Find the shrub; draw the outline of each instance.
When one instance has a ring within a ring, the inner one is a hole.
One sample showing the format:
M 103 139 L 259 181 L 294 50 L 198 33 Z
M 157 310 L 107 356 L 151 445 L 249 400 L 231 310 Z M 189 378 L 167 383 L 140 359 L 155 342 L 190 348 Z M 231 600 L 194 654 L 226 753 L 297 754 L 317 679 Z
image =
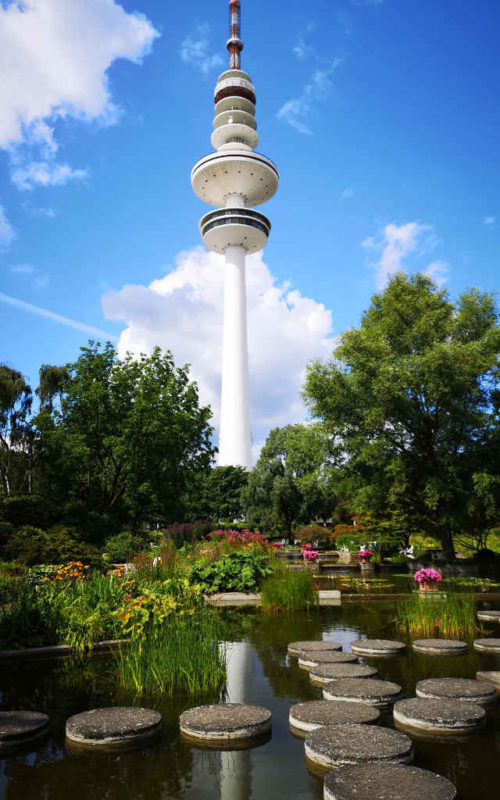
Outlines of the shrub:
M 40 527 L 44 529 L 49 527 L 57 521 L 58 515 L 57 508 L 49 501 L 44 497 L 33 494 L 31 495 L 20 495 L 4 498 L 2 505 L 2 514 L 5 520 L 10 523 L 16 528 L 23 526 L 29 526 Z
M 314 581 L 310 573 L 306 571 L 293 572 L 286 569 L 280 571 L 268 578 L 262 583 L 261 594 L 263 610 L 269 613 L 276 613 L 282 611 L 289 612 L 308 609 L 317 603 L 317 598 Z
M 258 588 L 262 580 L 274 571 L 270 566 L 268 557 L 252 551 L 238 551 L 230 554 L 208 564 L 196 565 L 192 570 L 191 579 L 200 584 L 203 591 L 210 594 L 218 592 L 231 591 L 252 592 Z
M 315 524 L 311 524 L 294 531 L 295 532 L 291 535 L 302 544 L 316 542 L 325 544 L 332 540 L 332 531 L 320 525 Z
M 338 549 L 343 547 L 347 547 L 351 550 L 359 550 L 360 540 L 351 534 L 342 534 L 336 539 L 335 544 Z
M 0 556 L 4 557 L 3 556 L 6 551 L 5 549 L 8 542 L 14 532 L 14 527 L 11 523 L 4 521 L 0 521 Z
M 144 541 L 141 537 L 133 535 L 130 531 L 122 531 L 122 532 L 107 539 L 104 545 L 104 550 L 109 559 L 112 563 L 121 563 L 130 562 L 135 554 L 139 553 L 144 546 Z
M 83 541 L 74 529 L 58 525 L 46 531 L 30 526 L 24 526 L 17 530 L 10 539 L 6 548 L 8 556 L 20 560 L 30 566 L 36 564 L 58 564 L 70 561 L 81 561 L 85 564 L 98 568 L 102 568 L 102 558 L 100 552 L 93 546 Z

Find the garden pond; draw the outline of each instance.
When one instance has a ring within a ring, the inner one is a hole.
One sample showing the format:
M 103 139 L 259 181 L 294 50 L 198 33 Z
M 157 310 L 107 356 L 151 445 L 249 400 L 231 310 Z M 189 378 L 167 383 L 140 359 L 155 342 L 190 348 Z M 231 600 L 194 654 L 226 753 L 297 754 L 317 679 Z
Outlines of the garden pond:
M 395 629 L 396 600 L 360 600 L 335 608 L 322 608 L 306 613 L 267 615 L 252 610 L 222 611 L 228 659 L 228 700 L 262 705 L 272 711 L 272 737 L 255 749 L 223 752 L 198 748 L 181 740 L 178 730 L 178 715 L 188 707 L 220 700 L 218 696 L 164 698 L 136 697 L 117 692 L 113 677 L 113 655 L 83 656 L 77 658 L 0 664 L 0 709 L 29 709 L 47 712 L 52 720 L 49 733 L 35 744 L 3 757 L 0 769 L 0 799 L 5 800 L 122 800 L 231 800 L 270 799 L 322 800 L 323 780 L 307 770 L 303 742 L 290 733 L 288 717 L 291 704 L 321 698 L 321 690 L 311 685 L 308 676 L 286 652 L 288 642 L 321 638 L 340 641 L 347 652 L 351 641 L 360 637 L 403 638 Z M 488 726 L 467 740 L 451 738 L 447 741 L 415 741 L 415 765 L 447 776 L 458 787 L 458 800 L 495 800 L 500 782 L 500 703 L 489 714 Z M 67 718 L 83 710 L 112 705 L 140 705 L 161 711 L 164 724 L 162 738 L 154 744 L 128 752 L 73 751 L 65 747 L 64 728 Z M 415 654 L 409 649 L 405 655 L 386 659 L 363 659 L 377 668 L 381 677 L 401 683 L 405 696 L 414 696 L 416 681 L 430 677 L 474 677 L 477 670 L 500 670 L 500 657 L 476 653 L 470 644 L 468 655 L 457 657 L 435 657 Z M 499 596 L 488 595 L 488 604 L 500 608 Z M 383 723 L 391 725 L 391 715 L 386 715 Z

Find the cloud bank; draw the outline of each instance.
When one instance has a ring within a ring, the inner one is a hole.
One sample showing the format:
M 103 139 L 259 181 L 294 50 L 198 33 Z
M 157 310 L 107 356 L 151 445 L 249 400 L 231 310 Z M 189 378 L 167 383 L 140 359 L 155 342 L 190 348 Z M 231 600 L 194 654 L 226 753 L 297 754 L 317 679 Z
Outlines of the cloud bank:
M 0 49 L 3 65 L 0 86 L 0 147 L 8 149 L 13 161 L 15 183 L 21 189 L 29 189 L 36 185 L 58 185 L 85 177 L 86 171 L 55 162 L 58 146 L 53 132 L 57 121 L 71 118 L 110 124 L 118 118 L 119 110 L 112 100 L 107 71 L 113 61 L 122 57 L 138 64 L 147 53 L 158 34 L 149 20 L 137 12 L 128 13 L 115 0 L 13 0 L 0 5 Z
M 421 257 L 431 252 L 438 242 L 432 226 L 415 222 L 410 222 L 400 225 L 390 223 L 384 227 L 380 237 L 370 236 L 361 243 L 365 250 L 380 253 L 380 258 L 376 261 L 368 264 L 374 271 L 377 290 L 382 290 L 397 272 L 404 270 L 404 261 L 407 256 L 413 253 Z M 448 263 L 436 260 L 429 264 L 422 271 L 430 277 L 440 286 L 448 279 Z
M 202 402 L 210 404 L 214 413 L 214 424 L 218 425 L 221 375 L 223 289 L 224 258 L 199 247 L 179 255 L 174 269 L 148 285 L 125 285 L 121 290 L 104 295 L 102 303 L 106 318 L 124 321 L 127 326 L 120 336 L 119 354 L 149 352 L 157 345 L 172 351 L 178 364 L 191 363 L 192 375 L 198 382 Z M 305 418 L 305 410 L 299 395 L 307 362 L 314 358 L 328 358 L 333 348 L 331 312 L 321 304 L 285 284 L 278 285 L 259 253 L 247 258 L 247 290 L 250 399 L 253 438 L 255 443 L 262 444 L 270 428 Z

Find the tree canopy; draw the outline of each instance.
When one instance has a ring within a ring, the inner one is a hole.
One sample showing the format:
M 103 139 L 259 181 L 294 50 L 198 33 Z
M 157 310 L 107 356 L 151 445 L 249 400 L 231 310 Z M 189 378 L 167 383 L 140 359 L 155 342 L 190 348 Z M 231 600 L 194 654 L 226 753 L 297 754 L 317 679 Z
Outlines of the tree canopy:
M 474 289 L 462 294 L 455 304 L 425 276 L 397 274 L 383 292 L 375 295 L 359 326 L 344 333 L 329 363 L 316 362 L 309 367 L 303 394 L 313 414 L 323 420 L 337 447 L 337 464 L 342 467 L 355 510 L 402 514 L 408 523 L 439 539 L 448 555 L 453 555 L 452 534 L 474 525 L 490 525 L 499 514 L 497 478 L 500 474 L 499 377 L 500 326 L 493 296 Z

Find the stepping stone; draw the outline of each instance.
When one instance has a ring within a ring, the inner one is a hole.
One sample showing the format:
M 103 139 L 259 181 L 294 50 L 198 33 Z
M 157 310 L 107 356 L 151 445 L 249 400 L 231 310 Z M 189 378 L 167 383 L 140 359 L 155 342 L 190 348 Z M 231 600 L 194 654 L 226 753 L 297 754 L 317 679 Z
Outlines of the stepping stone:
M 405 651 L 405 644 L 394 640 L 372 639 L 356 640 L 351 643 L 351 649 L 356 655 L 382 657 L 397 655 Z
M 360 703 L 382 708 L 389 706 L 401 698 L 402 687 L 394 682 L 376 679 L 356 678 L 344 678 L 327 683 L 323 690 L 323 697 L 327 700 L 341 700 L 354 703 Z
M 485 709 L 475 703 L 452 700 L 430 699 L 418 697 L 399 701 L 395 704 L 393 714 L 397 728 L 414 729 L 431 733 L 448 734 L 457 734 L 466 733 L 484 726 L 486 722 L 486 714 Z
M 298 665 L 303 669 L 309 670 L 320 665 L 329 664 L 340 664 L 357 663 L 358 659 L 357 656 L 351 653 L 346 653 L 331 651 L 318 651 L 316 652 L 301 652 L 298 657 Z
M 477 618 L 481 621 L 496 622 L 500 622 L 500 610 L 482 610 L 477 612 Z
M 438 800 L 455 800 L 458 791 L 447 778 L 417 767 L 383 763 L 364 764 L 344 766 L 337 770 L 332 771 L 324 778 L 324 800 L 361 800 L 365 798 L 372 800 Z
M 190 739 L 212 743 L 226 743 L 233 740 L 252 739 L 268 733 L 271 728 L 271 712 L 262 707 L 237 703 L 205 705 L 189 709 L 180 715 L 180 730 L 183 735 Z
M 378 761 L 394 763 L 410 763 L 413 759 L 413 748 L 411 739 L 401 732 L 377 726 L 358 724 L 319 728 L 307 734 L 305 741 L 305 750 L 306 758 L 316 766 L 327 770 L 347 764 L 354 764 Z M 368 796 L 363 793 L 362 797 Z
M 66 737 L 70 742 L 85 746 L 99 747 L 141 745 L 146 741 L 155 738 L 161 731 L 161 714 L 155 710 L 136 707 L 111 707 L 90 710 L 73 716 L 66 721 Z
M 476 678 L 477 680 L 489 682 L 491 684 L 500 692 L 500 671 L 477 671 L 476 674 Z
M 468 648 L 467 643 L 458 640 L 438 639 L 421 639 L 413 641 L 412 647 L 415 652 L 433 655 L 444 656 L 461 655 L 466 653 Z
M 301 641 L 293 642 L 288 645 L 288 654 L 297 657 L 302 652 L 336 651 L 342 651 L 342 644 L 337 642 L 321 641 Z
M 459 700 L 466 702 L 473 702 L 483 705 L 496 701 L 496 694 L 495 687 L 487 682 L 461 678 L 432 678 L 419 681 L 416 685 L 416 693 L 418 697 L 441 699 Z
M 376 723 L 380 717 L 380 712 L 375 708 L 358 704 L 337 702 L 333 703 L 325 700 L 300 703 L 292 706 L 289 715 L 289 722 L 292 729 L 301 732 L 309 732 L 323 726 L 362 724 Z
M 0 713 L 0 750 L 1 748 L 31 740 L 41 733 L 49 725 L 49 717 L 45 714 L 40 712 L 26 711 L 4 711 Z
M 335 663 L 331 664 L 320 664 L 311 668 L 309 674 L 310 680 L 313 685 L 321 686 L 330 681 L 334 681 L 343 678 L 371 678 L 377 675 L 378 671 L 374 667 L 364 664 L 350 664 Z
M 500 655 L 500 638 L 485 638 L 481 639 L 476 639 L 473 643 L 474 649 L 480 652 L 495 654 Z

